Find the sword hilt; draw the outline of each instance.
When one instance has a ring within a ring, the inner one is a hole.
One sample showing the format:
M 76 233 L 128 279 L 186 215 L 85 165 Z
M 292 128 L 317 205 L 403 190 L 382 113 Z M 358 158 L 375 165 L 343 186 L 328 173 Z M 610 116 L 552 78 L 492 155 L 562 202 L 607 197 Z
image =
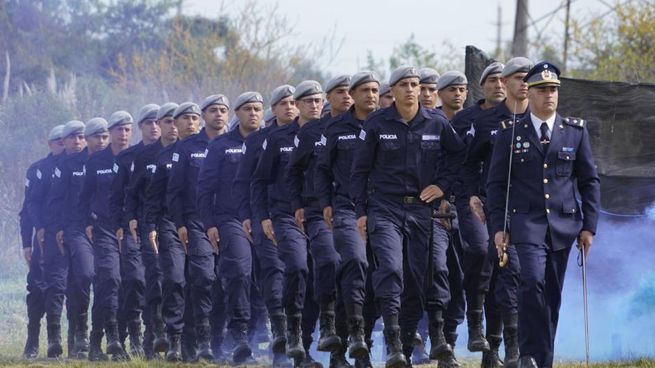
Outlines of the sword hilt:
M 501 252 L 499 256 L 499 267 L 503 268 L 507 266 L 509 260 L 507 252 L 507 244 L 508 243 L 504 242 L 502 244 Z

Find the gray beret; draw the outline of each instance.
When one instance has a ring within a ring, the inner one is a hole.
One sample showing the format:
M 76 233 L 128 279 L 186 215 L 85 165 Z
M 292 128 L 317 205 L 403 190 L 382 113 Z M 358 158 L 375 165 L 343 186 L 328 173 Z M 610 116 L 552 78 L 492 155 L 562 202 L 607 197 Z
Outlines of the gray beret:
M 419 78 L 420 76 L 418 72 L 415 67 L 411 66 L 401 66 L 393 70 L 389 79 L 389 85 L 392 87 L 399 81 L 406 78 L 413 78 L 411 77 Z
M 379 92 L 380 96 L 384 95 L 389 92 L 390 92 L 390 87 L 388 83 L 382 83 L 380 87 L 380 88 Z
M 156 117 L 157 121 L 167 117 L 172 117 L 174 112 L 178 107 L 179 105 L 173 102 L 169 102 L 162 105 L 161 106 L 158 111 Z
M 467 85 L 468 83 L 466 76 L 462 73 L 458 71 L 448 71 L 439 77 L 437 84 L 437 90 L 441 90 L 450 86 L 455 85 Z
M 111 114 L 111 115 L 108 121 L 108 129 L 110 129 L 116 126 L 131 124 L 133 124 L 133 118 L 128 112 L 120 110 Z
M 376 82 L 379 86 L 380 82 L 379 79 L 375 73 L 371 71 L 363 71 L 357 73 L 352 76 L 350 81 L 349 90 L 354 89 L 360 85 L 371 82 Z
M 137 124 L 139 124 L 145 120 L 152 119 L 156 119 L 156 116 L 160 106 L 156 104 L 147 104 L 141 108 L 137 116 Z
M 64 126 L 62 123 L 62 125 L 58 125 L 52 128 L 50 132 L 49 131 L 48 140 L 51 141 L 61 139 L 63 138 L 63 134 Z
M 85 123 L 84 134 L 86 137 L 99 133 L 108 132 L 108 122 L 104 118 L 100 117 L 94 117 Z
M 293 96 L 295 100 L 299 100 L 304 97 L 317 94 L 322 94 L 323 90 L 321 86 L 317 81 L 311 80 L 305 80 L 296 86 L 295 92 L 294 92 Z
M 245 92 L 238 96 L 235 103 L 235 110 L 237 110 L 242 106 L 247 103 L 249 103 L 258 102 L 263 104 L 263 98 L 261 94 L 259 92 L 249 91 L 250 92 Z
M 293 86 L 287 84 L 276 87 L 271 94 L 270 105 L 272 106 L 276 104 L 286 97 L 293 96 L 295 89 Z
M 230 107 L 228 98 L 224 95 L 222 94 L 216 94 L 208 96 L 204 99 L 199 108 L 203 111 L 208 107 L 212 105 L 223 105 L 227 107 L 229 109 Z
M 502 72 L 505 66 L 500 62 L 496 61 L 487 66 L 482 73 L 480 79 L 480 85 L 484 84 L 485 81 L 487 77 L 493 74 L 498 74 Z
M 351 79 L 350 75 L 340 75 L 330 79 L 327 83 L 325 92 L 328 93 L 338 87 L 349 87 L 351 80 Z
M 419 74 L 420 84 L 437 84 L 439 77 L 440 79 L 440 75 L 435 69 L 429 68 L 422 68 L 419 70 Z
M 83 133 L 84 131 L 85 126 L 83 122 L 77 120 L 73 120 L 68 122 L 67 122 L 64 126 L 62 134 L 62 137 L 67 137 L 70 135 L 74 134 Z
M 199 116 L 201 115 L 201 111 L 200 107 L 196 104 L 192 102 L 185 102 L 181 104 L 174 110 L 173 117 L 175 119 L 184 114 L 195 114 Z
M 501 77 L 506 77 L 518 72 L 523 72 L 527 73 L 533 66 L 533 62 L 529 59 L 525 57 L 515 57 L 510 59 L 502 70 Z

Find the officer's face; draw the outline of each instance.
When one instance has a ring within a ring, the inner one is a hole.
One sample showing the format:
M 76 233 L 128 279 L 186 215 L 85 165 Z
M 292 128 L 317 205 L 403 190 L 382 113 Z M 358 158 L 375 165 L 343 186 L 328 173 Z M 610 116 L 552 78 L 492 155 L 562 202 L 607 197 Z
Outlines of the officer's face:
M 419 77 L 412 77 L 410 78 L 405 78 L 398 81 L 395 85 L 391 87 L 391 93 L 393 94 L 395 101 L 397 105 L 405 105 L 403 106 L 413 105 L 418 103 L 418 96 L 420 92 L 419 83 Z
M 111 139 L 111 143 L 113 147 L 125 147 L 129 146 L 132 134 L 132 124 L 121 125 L 112 127 L 109 132 Z
M 156 119 L 149 119 L 142 121 L 139 125 L 143 139 L 152 142 L 156 141 L 160 136 L 161 132 Z
M 437 89 L 435 84 L 420 84 L 420 104 L 424 107 L 432 109 L 436 107 L 437 103 L 438 97 Z
M 65 150 L 67 154 L 76 153 L 82 151 L 86 146 L 86 141 L 84 136 L 81 132 L 77 134 L 72 134 L 68 136 L 63 139 L 64 143 Z
M 392 105 L 394 101 L 394 98 L 391 92 L 387 92 L 387 93 L 381 96 L 380 95 L 379 106 L 380 108 L 384 108 L 388 107 Z
M 236 110 L 236 114 L 239 121 L 239 127 L 247 133 L 255 131 L 258 129 L 263 118 L 263 104 L 259 102 L 253 102 L 251 103 L 247 103 L 241 106 Z
M 323 101 L 322 94 L 315 94 L 313 95 L 306 96 L 300 99 L 298 104 L 299 114 L 299 119 L 304 122 L 320 118 L 323 107 Z M 350 97 L 348 94 L 348 100 Z
M 296 106 L 296 103 L 291 95 L 282 99 L 272 107 L 272 111 L 276 117 L 277 121 L 282 124 L 288 123 L 295 119 L 298 114 L 298 110 Z
M 330 103 L 331 109 L 335 109 L 338 113 L 342 113 L 348 110 L 353 103 L 350 95 L 347 86 L 338 87 L 330 91 L 327 95 L 327 99 Z
M 555 113 L 558 105 L 558 87 L 553 85 L 548 85 L 544 86 L 538 86 L 529 89 L 528 95 L 530 108 L 536 115 L 541 117 L 550 116 Z
M 229 110 L 226 106 L 222 105 L 209 105 L 202 113 L 202 117 L 206 124 L 213 129 L 218 130 L 222 130 L 226 125 L 228 121 L 228 116 Z
M 178 136 L 178 132 L 177 128 L 174 124 L 174 120 L 171 116 L 158 120 L 158 125 L 161 132 L 161 137 L 168 142 L 172 142 L 176 140 Z
M 65 148 L 64 144 L 63 139 L 55 139 L 57 140 L 52 140 L 48 142 L 48 145 L 50 150 L 53 155 L 57 155 L 61 154 L 64 150 Z
M 184 139 L 189 136 L 198 133 L 199 129 L 200 121 L 200 116 L 196 114 L 191 113 L 187 113 L 180 116 L 175 120 L 175 125 L 178 131 L 178 135 L 180 139 Z
M 527 99 L 528 87 L 527 83 L 523 81 L 523 79 L 527 73 L 519 72 L 511 75 L 501 79 L 505 87 L 505 93 L 510 96 L 520 101 Z
M 351 96 L 354 102 L 355 108 L 359 111 L 369 113 L 373 111 L 377 108 L 379 101 L 379 84 L 376 82 L 368 82 L 358 86 L 354 89 L 350 91 Z
M 442 100 L 443 105 L 454 111 L 458 111 L 462 109 L 467 96 L 467 87 L 463 85 L 452 85 L 438 91 L 439 98 Z
M 100 132 L 102 133 L 97 133 L 86 137 L 86 141 L 90 152 L 91 153 L 97 152 L 104 149 L 108 146 L 109 142 L 109 132 Z
M 492 74 L 487 77 L 481 87 L 486 101 L 496 104 L 501 102 L 505 98 L 505 94 L 504 87 L 501 80 L 499 72 L 498 74 Z

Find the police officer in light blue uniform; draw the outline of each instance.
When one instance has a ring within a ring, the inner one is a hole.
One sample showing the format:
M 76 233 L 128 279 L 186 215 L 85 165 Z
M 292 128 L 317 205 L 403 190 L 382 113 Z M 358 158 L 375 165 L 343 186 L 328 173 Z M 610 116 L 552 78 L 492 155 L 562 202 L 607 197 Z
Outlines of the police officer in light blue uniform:
M 551 63 L 544 61 L 535 65 L 523 78 L 529 87 L 528 94 L 530 113 L 514 125 L 500 131 L 492 155 L 487 186 L 491 229 L 496 247 L 500 250 L 505 242 L 516 251 L 520 263 L 519 318 L 520 368 L 553 367 L 554 343 L 561 302 L 561 294 L 569 255 L 574 241 L 586 254 L 590 249 L 597 226 L 600 203 L 600 182 L 592 155 L 589 136 L 584 119 L 563 118 L 557 114 L 560 70 Z M 503 233 L 505 219 L 505 199 L 508 195 L 509 233 Z M 507 194 L 507 180 L 512 186 Z M 507 173 L 511 164 L 512 168 L 509 178 Z
M 384 333 L 388 351 L 386 367 L 406 367 L 407 361 L 401 347 L 399 320 L 401 309 L 401 296 L 404 286 L 411 285 L 418 289 L 416 293 L 423 306 L 426 299 L 422 289 L 427 271 L 431 218 L 432 202 L 440 200 L 449 189 L 452 176 L 440 153 L 440 146 L 459 147 L 462 143 L 443 114 L 430 113 L 418 104 L 419 75 L 414 67 L 399 67 L 392 73 L 389 82 L 396 101 L 392 106 L 369 115 L 358 137 L 365 142 L 356 150 L 351 181 L 350 193 L 355 206 L 358 227 L 363 240 L 368 236 L 379 266 L 373 275 L 377 304 L 381 309 L 385 327 Z M 442 311 L 432 310 L 429 316 L 431 337 L 435 357 L 439 358 L 451 349 L 444 340 Z M 403 272 L 403 264 L 407 264 L 407 272 Z
M 282 85 L 275 88 L 271 93 L 270 103 L 271 109 L 275 116 L 269 126 L 251 134 L 245 139 L 242 151 L 243 156 L 240 160 L 234 180 L 232 194 L 238 202 L 239 217 L 244 233 L 251 237 L 253 244 L 253 250 L 261 272 L 260 285 L 265 303 L 270 317 L 272 334 L 271 349 L 273 356 L 273 366 L 283 366 L 289 362 L 285 354 L 286 334 L 286 318 L 283 305 L 284 264 L 278 255 L 278 248 L 271 240 L 266 237 L 261 226 L 261 221 L 252 209 L 250 190 L 252 178 L 258 161 L 263 151 L 263 143 L 272 131 L 293 122 L 297 115 L 297 111 L 293 97 L 295 87 L 288 85 Z
M 44 233 L 43 228 L 44 206 L 56 159 L 64 150 L 62 139 L 64 125 L 58 125 L 51 130 L 48 135 L 48 145 L 50 152 L 46 157 L 30 165 L 26 173 L 24 202 L 19 214 L 23 253 L 28 266 L 27 283 L 27 294 L 26 299 L 28 323 L 27 328 L 27 338 L 23 353 L 24 359 L 34 359 L 38 356 L 40 327 L 41 318 L 45 315 L 45 292 L 46 284 L 43 278 L 42 259 L 43 237 Z
M 216 247 L 220 246 L 219 277 L 225 291 L 226 303 L 226 311 L 230 317 L 228 326 L 235 344 L 232 358 L 233 364 L 243 364 L 249 361 L 253 361 L 251 348 L 248 341 L 248 328 L 250 317 L 250 296 L 252 272 L 252 256 L 250 243 L 238 218 L 238 202 L 232 194 L 232 182 L 242 156 L 242 148 L 246 137 L 259 129 L 260 123 L 263 117 L 263 97 L 257 92 L 246 92 L 237 97 L 234 107 L 239 120 L 238 128 L 213 140 L 207 147 L 207 156 L 201 166 L 198 178 L 198 211 L 210 242 Z

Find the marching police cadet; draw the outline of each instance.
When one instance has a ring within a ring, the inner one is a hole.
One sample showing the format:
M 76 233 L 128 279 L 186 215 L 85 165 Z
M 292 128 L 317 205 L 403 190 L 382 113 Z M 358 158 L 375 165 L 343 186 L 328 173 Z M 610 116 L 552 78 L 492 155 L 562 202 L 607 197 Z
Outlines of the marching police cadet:
M 471 210 L 482 222 L 486 221 L 486 209 L 484 204 L 488 197 L 486 187 L 488 172 L 490 165 L 491 155 L 499 129 L 511 125 L 512 119 L 520 119 L 529 113 L 527 94 L 528 90 L 523 78 L 532 66 L 533 62 L 524 57 L 514 57 L 507 62 L 501 72 L 501 80 L 504 86 L 506 97 L 504 101 L 493 108 L 480 114 L 473 124 L 474 135 L 469 144 L 464 167 L 463 186 L 467 193 Z M 493 268 L 489 289 L 485 302 L 487 321 L 487 334 L 491 349 L 486 361 L 482 360 L 486 367 L 497 366 L 496 354 L 501 338 L 501 328 L 505 347 L 505 366 L 511 368 L 517 366 L 519 357 L 518 334 L 518 314 L 519 261 L 514 248 L 509 247 L 507 254 L 510 259 L 506 268 L 499 268 L 496 256 L 493 251 L 489 252 L 488 267 Z M 494 235 L 488 225 L 487 227 L 491 247 Z
M 364 141 L 356 150 L 352 170 L 350 193 L 355 206 L 358 228 L 363 240 L 369 237 L 379 267 L 373 274 L 376 301 L 381 310 L 385 325 L 384 333 L 388 351 L 386 367 L 405 367 L 407 362 L 401 346 L 399 320 L 401 297 L 404 286 L 411 284 L 422 304 L 426 299 L 422 286 L 427 272 L 429 241 L 431 229 L 431 203 L 440 200 L 449 189 L 451 176 L 440 152 L 440 146 L 454 149 L 461 146 L 461 142 L 442 113 L 430 113 L 419 105 L 419 75 L 414 67 L 404 66 L 394 70 L 389 80 L 396 102 L 392 107 L 370 114 L 358 138 Z M 439 359 L 452 350 L 444 340 L 442 310 L 436 308 L 428 312 L 432 345 L 431 355 Z M 403 272 L 403 263 L 408 266 L 407 272 Z
M 288 165 L 295 146 L 294 141 L 300 127 L 306 123 L 319 117 L 323 102 L 323 89 L 317 81 L 308 80 L 302 82 L 296 87 L 293 97 L 297 103 L 299 115 L 293 122 L 275 130 L 267 137 L 262 146 L 263 150 L 253 176 L 251 187 L 251 201 L 254 217 L 260 219 L 264 233 L 269 240 L 278 245 L 278 254 L 285 264 L 284 277 L 284 293 L 283 304 L 286 310 L 287 329 L 286 354 L 297 362 L 305 359 L 306 351 L 303 345 L 301 322 L 305 299 L 308 272 L 307 253 L 307 238 L 296 222 L 288 186 L 286 170 L 280 170 Z
M 197 179 L 202 163 L 206 156 L 207 146 L 219 131 L 204 128 L 198 132 L 199 126 L 200 107 L 194 104 L 189 106 L 185 114 L 190 116 L 183 125 L 178 126 L 178 131 L 186 130 L 189 134 L 185 139 L 181 139 L 172 158 L 173 164 L 169 176 L 167 191 L 167 200 L 168 210 L 176 227 L 179 238 L 188 253 L 188 270 L 192 303 L 186 303 L 193 308 L 193 315 L 198 345 L 198 357 L 209 361 L 214 360 L 210 344 L 210 327 L 209 318 L 212 305 L 212 286 L 216 280 L 214 255 L 219 253 L 217 244 L 209 241 L 197 210 Z M 218 111 L 227 120 L 229 105 L 227 98 L 223 96 L 219 104 L 224 108 Z
M 455 114 L 462 110 L 468 91 L 467 87 L 468 83 L 466 76 L 462 73 L 458 71 L 448 71 L 438 78 L 438 82 L 436 86 L 438 98 L 441 100 L 442 104 L 440 108 L 449 120 L 452 120 Z
M 341 292 L 346 313 L 349 333 L 349 356 L 356 359 L 360 366 L 370 366 L 369 346 L 371 329 L 376 320 L 366 320 L 371 324 L 365 332 L 365 325 L 363 309 L 366 298 L 367 274 L 368 266 L 366 245 L 358 234 L 354 206 L 349 196 L 351 169 L 354 151 L 359 143 L 358 135 L 367 116 L 377 109 L 380 82 L 373 72 L 363 71 L 352 76 L 349 91 L 354 103 L 348 111 L 331 120 L 327 125 L 322 136 L 323 151 L 319 155 L 315 173 L 315 189 L 324 220 L 329 228 L 333 230 L 334 245 L 342 260 L 337 271 L 338 288 Z
M 250 297 L 252 270 L 252 255 L 249 241 L 241 226 L 238 216 L 238 203 L 232 193 L 232 182 L 242 155 L 242 148 L 246 137 L 259 129 L 260 123 L 263 118 L 263 97 L 257 92 L 245 92 L 235 100 L 235 112 L 240 122 L 236 129 L 212 141 L 207 148 L 207 157 L 203 160 L 198 177 L 198 211 L 208 237 L 214 248 L 218 248 L 220 243 L 220 281 L 225 288 L 227 311 L 230 317 L 228 326 L 235 344 L 232 359 L 234 364 L 242 364 L 248 361 L 254 362 L 248 340 L 248 326 L 250 318 Z
M 516 250 L 520 264 L 519 313 L 520 358 L 519 368 L 553 367 L 554 342 L 558 321 L 562 290 L 568 259 L 574 240 L 586 255 L 591 247 L 597 224 L 600 205 L 600 182 L 593 159 L 588 132 L 585 127 L 585 121 L 577 118 L 563 118 L 557 113 L 560 71 L 554 64 L 544 61 L 534 66 L 522 79 L 527 83 L 530 112 L 514 125 L 499 132 L 492 156 L 487 187 L 489 203 L 489 222 L 498 252 L 502 251 L 503 243 Z M 509 221 L 509 233 L 503 232 L 505 221 Z M 506 195 L 510 201 L 505 209 Z M 511 164 L 511 174 L 507 174 Z
M 273 356 L 273 366 L 278 367 L 284 366 L 289 363 L 285 353 L 285 343 L 286 318 L 283 306 L 284 265 L 278 254 L 278 247 L 265 236 L 261 225 L 261 221 L 251 209 L 250 191 L 251 181 L 258 161 L 261 155 L 263 143 L 272 131 L 278 128 L 292 123 L 298 114 L 293 95 L 295 88 L 289 85 L 282 85 L 275 88 L 271 94 L 270 104 L 275 117 L 269 126 L 251 134 L 245 139 L 242 151 L 243 156 L 240 160 L 234 180 L 232 193 L 239 204 L 239 217 L 244 232 L 253 243 L 253 249 L 260 267 L 263 297 L 269 313 L 272 334 L 271 349 Z
M 69 121 L 64 127 L 64 143 L 66 155 L 59 159 L 53 172 L 52 183 L 48 193 L 45 226 L 43 264 L 44 262 L 44 278 L 47 284 L 46 299 L 46 311 L 48 338 L 48 357 L 57 358 L 62 354 L 60 321 L 64 298 L 66 294 L 67 281 L 71 283 L 71 297 L 76 302 L 71 305 L 70 319 L 75 321 L 74 345 L 76 351 L 88 352 L 88 341 L 86 336 L 87 314 L 91 281 L 93 277 L 93 252 L 89 241 L 84 232 L 83 222 L 78 210 L 77 205 L 85 173 L 84 166 L 87 156 L 84 137 L 84 123 L 77 121 Z M 72 270 L 71 278 L 67 280 L 69 266 Z
M 107 125 L 110 137 L 110 144 L 104 149 L 91 155 L 85 165 L 86 172 L 79 202 L 79 209 L 84 221 L 86 235 L 93 243 L 95 269 L 93 321 L 99 321 L 104 324 L 104 328 L 107 339 L 107 352 L 115 358 L 124 359 L 126 354 L 119 340 L 118 329 L 119 289 L 121 285 L 120 249 L 111 217 L 109 203 L 112 181 L 117 170 L 116 157 L 120 152 L 128 148 L 132 133 L 132 117 L 126 111 L 118 111 L 112 114 Z M 94 322 L 93 331 L 93 353 L 90 358 L 100 353 L 100 340 L 102 336 L 97 330 Z M 94 121 L 90 121 L 86 126 L 92 126 Z M 102 317 L 96 316 L 97 311 Z
M 352 100 L 348 92 L 351 78 L 350 75 L 339 75 L 327 81 L 325 92 L 329 107 L 329 117 L 335 117 L 348 110 L 352 104 Z
M 85 127 L 84 133 L 87 144 L 88 155 L 104 150 L 109 144 L 109 140 L 110 136 L 107 127 L 107 123 L 105 119 L 101 118 L 92 118 L 86 124 L 90 123 L 90 127 Z
M 148 335 L 152 336 L 148 317 L 149 310 L 145 309 L 145 267 L 142 258 L 142 250 L 150 247 L 140 247 L 140 239 L 137 233 L 136 222 L 132 223 L 133 228 L 124 216 L 125 192 L 134 168 L 134 162 L 136 154 L 159 138 L 160 130 L 156 123 L 156 115 L 160 107 L 155 104 L 147 104 L 140 109 L 136 122 L 141 134 L 142 140 L 137 144 L 121 151 L 115 158 L 115 173 L 111 186 L 110 203 L 111 227 L 114 231 L 120 246 L 121 283 L 119 293 L 119 325 L 126 325 L 130 340 L 130 350 L 133 355 L 143 355 L 152 343 L 147 344 L 141 343 L 141 321 L 139 317 L 142 313 L 146 324 Z M 120 328 L 121 333 L 124 328 Z
M 435 70 L 431 68 L 422 68 L 419 70 L 420 88 L 420 97 L 419 101 L 422 106 L 427 109 L 436 109 L 439 101 L 437 83 L 440 77 L 439 73 Z
M 26 173 L 24 202 L 20 214 L 20 226 L 24 258 L 28 266 L 27 283 L 27 293 L 26 300 L 28 321 L 27 330 L 27 338 L 22 356 L 26 359 L 34 359 L 38 356 L 40 327 L 41 319 L 45 313 L 45 282 L 43 278 L 43 270 L 41 265 L 42 251 L 42 228 L 43 208 L 51 178 L 54 163 L 56 159 L 64 150 L 62 139 L 63 125 L 58 125 L 49 132 L 48 139 L 48 146 L 50 153 L 44 158 L 30 165 Z
M 456 113 L 451 122 L 456 131 L 461 135 L 466 134 L 471 127 L 476 117 L 483 111 L 489 111 L 502 102 L 505 98 L 505 91 L 501 79 L 501 73 L 505 65 L 499 62 L 493 62 L 484 69 L 479 80 L 480 85 L 484 97 L 472 105 Z M 468 134 L 473 135 L 474 131 Z
M 379 91 L 380 95 L 379 102 L 379 107 L 382 108 L 386 108 L 392 105 L 394 101 L 394 97 L 391 91 L 389 86 L 386 82 L 381 84 Z
M 171 146 L 177 140 L 177 131 L 173 123 L 173 113 L 179 105 L 169 102 L 161 106 L 156 112 L 155 119 L 160 137 L 156 142 L 147 145 L 141 150 L 136 152 L 134 159 L 134 169 L 131 175 L 125 192 L 124 217 L 129 226 L 130 234 L 123 234 L 140 240 L 141 255 L 145 270 L 145 309 L 150 312 L 143 314 L 147 317 L 146 324 L 146 334 L 144 338 L 144 349 L 147 359 L 155 359 L 160 352 L 166 352 L 168 345 L 164 332 L 164 323 L 162 317 L 162 272 L 160 267 L 157 253 L 149 242 L 147 222 L 145 218 L 145 210 L 146 190 L 155 171 L 157 155 L 161 152 L 163 148 Z M 146 108 L 140 116 L 145 116 L 146 127 L 150 125 L 151 113 Z

